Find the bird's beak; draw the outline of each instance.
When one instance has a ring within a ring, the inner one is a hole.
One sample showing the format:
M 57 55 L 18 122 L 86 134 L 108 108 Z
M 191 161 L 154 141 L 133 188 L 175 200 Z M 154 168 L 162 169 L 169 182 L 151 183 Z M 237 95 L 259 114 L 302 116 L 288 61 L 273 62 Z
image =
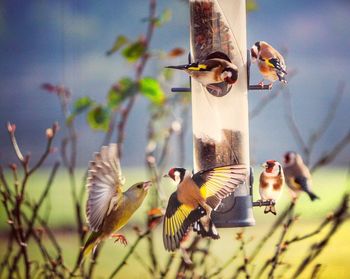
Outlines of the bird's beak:
M 143 183 L 143 188 L 144 190 L 148 190 L 152 185 L 152 182 L 151 181 L 147 181 Z
M 268 164 L 264 163 L 260 165 L 262 166 L 260 167 L 266 168 L 268 166 L 266 165 Z
M 169 177 L 169 175 L 168 174 L 164 174 L 163 177 L 164 178 Z

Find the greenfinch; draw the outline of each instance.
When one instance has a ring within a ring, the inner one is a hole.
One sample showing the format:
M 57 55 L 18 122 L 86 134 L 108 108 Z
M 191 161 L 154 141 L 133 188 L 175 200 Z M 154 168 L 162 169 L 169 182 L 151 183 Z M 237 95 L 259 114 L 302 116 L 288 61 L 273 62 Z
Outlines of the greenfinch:
M 131 217 L 140 206 L 145 198 L 152 182 L 140 182 L 133 185 L 127 190 L 123 192 L 122 187 L 125 180 L 122 175 L 116 144 L 111 144 L 108 146 L 103 146 L 100 152 L 94 154 L 94 160 L 90 162 L 88 172 L 87 183 L 88 197 L 86 205 L 86 214 L 89 227 L 92 232 L 83 247 L 78 260 L 78 264 L 97 247 L 100 242 L 109 237 L 112 237 L 124 244 L 128 243 L 123 235 L 114 233 L 126 225 Z

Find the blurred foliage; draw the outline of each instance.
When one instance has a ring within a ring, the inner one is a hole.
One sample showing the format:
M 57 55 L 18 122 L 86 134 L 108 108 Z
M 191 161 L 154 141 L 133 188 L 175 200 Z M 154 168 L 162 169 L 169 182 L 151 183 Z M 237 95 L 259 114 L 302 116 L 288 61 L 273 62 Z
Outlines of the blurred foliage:
M 145 53 L 146 49 L 146 47 L 144 39 L 141 38 L 136 41 L 128 45 L 123 49 L 122 54 L 127 61 L 130 62 L 135 62 Z
M 247 0 L 246 3 L 246 8 L 247 12 L 252 12 L 257 10 L 258 8 L 258 6 L 256 0 Z
M 89 111 L 86 118 L 89 125 L 92 129 L 107 131 L 108 127 L 109 127 L 110 115 L 110 110 L 102 105 L 96 105 Z
M 153 103 L 159 105 L 164 103 L 166 97 L 159 83 L 156 79 L 150 77 L 146 77 L 140 80 L 140 89 L 141 93 Z
M 114 44 L 111 49 L 106 52 L 106 55 L 110 55 L 118 51 L 121 47 L 125 46 L 128 42 L 129 41 L 127 37 L 123 35 L 119 35 L 116 39 L 114 43 Z
M 137 86 L 132 79 L 128 77 L 125 77 L 121 79 L 117 83 L 112 86 L 107 95 L 108 106 L 113 109 L 118 108 L 123 101 L 137 93 Z

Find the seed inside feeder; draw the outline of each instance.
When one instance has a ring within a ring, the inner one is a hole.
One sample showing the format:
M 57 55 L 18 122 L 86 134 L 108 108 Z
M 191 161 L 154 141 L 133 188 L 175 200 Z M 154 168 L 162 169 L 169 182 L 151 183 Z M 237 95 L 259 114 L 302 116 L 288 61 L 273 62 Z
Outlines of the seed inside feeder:
M 190 2 L 192 33 L 193 55 L 196 61 L 205 59 L 210 54 L 217 51 L 224 52 L 232 61 L 234 48 L 231 40 L 231 36 L 228 27 L 222 19 L 221 14 L 214 9 L 214 3 L 211 1 L 205 1 L 194 1 Z M 208 92 L 214 96 L 219 97 L 225 96 L 229 92 L 232 87 L 225 82 L 216 84 L 212 84 L 219 89 L 215 91 L 211 86 L 206 88 Z

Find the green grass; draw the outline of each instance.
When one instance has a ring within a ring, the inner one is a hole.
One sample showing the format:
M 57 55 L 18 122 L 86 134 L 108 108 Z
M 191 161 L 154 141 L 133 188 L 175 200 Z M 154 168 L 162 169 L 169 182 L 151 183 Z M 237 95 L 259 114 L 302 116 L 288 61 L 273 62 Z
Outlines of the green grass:
M 296 210 L 301 216 L 299 221 L 295 224 L 289 236 L 300 235 L 310 232 L 320 223 L 327 214 L 335 208 L 346 188 L 346 173 L 344 169 L 336 168 L 320 170 L 313 175 L 314 190 L 322 199 L 312 203 L 307 196 L 303 195 L 297 205 Z M 348 242 L 350 231 L 350 222 L 343 225 L 322 254 L 314 263 L 323 263 L 321 278 L 347 278 L 350 270 L 349 262 L 350 252 Z M 41 211 L 42 215 L 49 214 L 50 226 L 54 228 L 74 226 L 74 217 L 69 182 L 65 173 L 61 170 L 52 188 L 48 202 L 44 205 Z M 211 254 L 206 264 L 208 268 L 218 266 L 231 256 L 238 249 L 239 243 L 234 237 L 240 229 L 219 229 L 221 239 L 212 243 Z M 97 269 L 94 278 L 105 278 L 119 262 L 128 249 L 118 244 L 114 244 L 112 240 L 107 240 L 103 248 Z M 270 227 L 276 217 L 271 215 L 264 215 L 261 208 L 254 208 L 254 214 L 257 222 L 256 226 L 244 229 L 247 238 L 254 238 L 247 246 L 248 255 L 254 245 Z M 78 241 L 76 235 L 71 233 L 59 233 L 58 238 L 63 248 L 65 260 L 68 266 L 72 266 L 78 250 Z M 323 233 L 309 240 L 303 241 L 291 246 L 286 256 L 283 260 L 295 266 L 305 255 L 311 243 L 323 235 Z M 119 278 L 151 278 L 136 258 L 132 257 L 125 268 L 121 272 Z M 34 175 L 27 188 L 31 199 L 36 200 L 48 178 L 48 171 L 42 171 Z M 272 241 L 267 242 L 256 262 L 255 273 L 263 262 L 275 253 L 275 244 L 281 231 L 277 231 Z M 123 231 L 128 236 L 129 244 L 135 239 L 135 234 L 130 228 L 135 224 L 143 224 L 147 205 L 147 200 L 144 205 L 137 213 L 130 224 Z M 136 181 L 147 179 L 145 171 L 134 169 L 127 169 L 124 174 L 127 178 L 127 187 Z M 156 253 L 160 263 L 164 264 L 167 254 L 163 249 L 161 237 L 161 229 L 159 228 L 155 231 L 156 243 Z M 147 242 L 143 240 L 135 252 L 148 263 Z M 282 197 L 277 206 L 277 211 L 282 211 L 290 199 L 288 191 L 285 187 Z M 241 258 L 235 262 L 223 273 L 225 278 L 228 278 L 236 266 L 241 263 Z M 0 208 L 0 228 L 5 229 L 7 226 L 2 207 Z M 0 238 L 0 257 L 5 252 L 6 239 Z M 163 185 L 167 193 L 175 189 L 164 181 Z M 303 274 L 302 278 L 310 278 L 311 266 Z M 30 253 L 39 258 L 37 249 L 29 248 Z M 176 254 L 174 268 L 180 260 L 180 255 Z M 287 271 L 281 278 L 290 278 L 291 272 Z M 254 190 L 256 200 L 258 190 L 256 186 Z M 77 177 L 82 176 L 84 171 L 79 171 Z M 81 184 L 77 183 L 80 189 Z

